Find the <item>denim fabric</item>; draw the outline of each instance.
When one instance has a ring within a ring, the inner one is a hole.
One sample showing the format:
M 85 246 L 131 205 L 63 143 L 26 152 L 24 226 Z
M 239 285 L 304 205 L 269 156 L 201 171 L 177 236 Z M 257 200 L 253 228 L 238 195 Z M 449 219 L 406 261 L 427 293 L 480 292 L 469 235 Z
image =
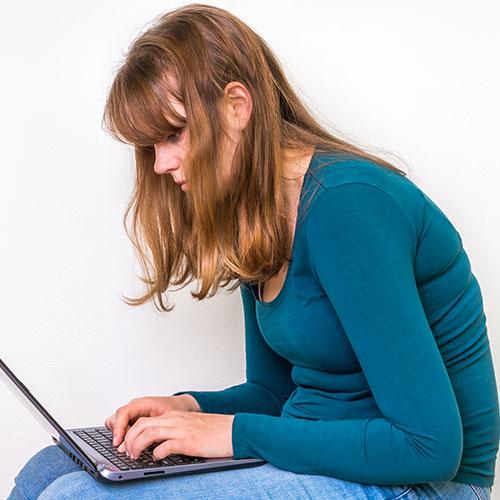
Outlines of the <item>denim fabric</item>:
M 261 466 L 165 478 L 159 478 L 119 483 L 101 483 L 82 470 L 56 446 L 52 445 L 41 450 L 30 459 L 15 478 L 16 485 L 7 500 L 59 500 L 70 499 L 87 500 L 119 498 L 124 499 L 156 499 L 160 498 L 177 499 L 317 499 L 396 500 L 431 499 L 490 500 L 490 488 L 453 482 L 438 482 L 410 485 L 397 485 L 391 486 L 362 484 L 325 476 L 298 474 L 277 468 L 268 463 Z

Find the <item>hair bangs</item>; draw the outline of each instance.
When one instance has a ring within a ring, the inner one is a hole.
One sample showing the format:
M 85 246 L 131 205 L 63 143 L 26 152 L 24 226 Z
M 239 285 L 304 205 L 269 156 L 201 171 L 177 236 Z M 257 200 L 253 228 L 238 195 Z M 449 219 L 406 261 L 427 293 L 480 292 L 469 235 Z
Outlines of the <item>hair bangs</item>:
M 168 135 L 176 132 L 186 123 L 186 119 L 175 111 L 167 96 L 172 96 L 179 100 L 177 90 L 164 78 L 154 81 L 134 69 L 128 72 L 124 67 L 122 72 L 117 75 L 110 91 L 104 117 L 105 126 L 112 136 L 121 142 L 138 147 L 149 147 L 164 140 Z

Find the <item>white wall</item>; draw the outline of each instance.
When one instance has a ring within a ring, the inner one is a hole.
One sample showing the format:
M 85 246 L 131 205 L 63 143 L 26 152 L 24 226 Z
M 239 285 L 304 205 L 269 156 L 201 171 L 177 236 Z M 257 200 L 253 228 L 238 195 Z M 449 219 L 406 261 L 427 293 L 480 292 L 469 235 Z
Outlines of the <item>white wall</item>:
M 25 1 L 2 3 L 0 104 L 1 152 L 0 212 L 2 283 L 0 294 L 2 343 L 1 356 L 65 427 L 101 424 L 110 413 L 136 395 L 167 395 L 182 389 L 221 389 L 244 380 L 243 321 L 239 292 L 231 295 L 223 290 L 216 298 L 199 303 L 189 296 L 196 283 L 170 297 L 177 304 L 172 314 L 160 314 L 150 305 L 134 309 L 120 301 L 120 294 L 133 294 L 141 289 L 134 254 L 122 227 L 122 217 L 133 182 L 131 151 L 106 136 L 99 126 L 111 75 L 130 42 L 153 17 L 182 3 L 153 0 L 138 2 L 97 2 Z M 409 165 L 410 178 L 435 200 L 459 230 L 483 291 L 490 341 L 499 375 L 500 275 L 498 260 L 500 245 L 500 162 L 499 158 L 500 74 L 497 63 L 500 35 L 498 30 L 499 4 L 493 1 L 471 2 L 324 1 L 306 2 L 282 0 L 261 2 L 226 1 L 209 2 L 229 9 L 257 30 L 275 50 L 300 93 L 318 116 L 365 145 L 379 146 L 400 155 Z M 6 496 L 19 469 L 36 451 L 50 443 L 50 438 L 2 384 L 0 422 L 0 495 Z

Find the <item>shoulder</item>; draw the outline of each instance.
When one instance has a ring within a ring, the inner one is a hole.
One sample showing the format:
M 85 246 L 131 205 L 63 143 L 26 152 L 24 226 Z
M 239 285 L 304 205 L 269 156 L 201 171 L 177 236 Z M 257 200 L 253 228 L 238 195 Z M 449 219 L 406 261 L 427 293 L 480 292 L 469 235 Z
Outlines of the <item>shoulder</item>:
M 417 229 L 421 224 L 426 201 L 426 197 L 419 187 L 407 177 L 373 161 L 361 157 L 341 158 L 326 154 L 318 154 L 310 171 L 311 183 L 314 187 L 308 210 L 313 218 L 324 217 L 331 217 L 333 213 L 350 211 L 354 213 L 358 211 L 370 212 L 374 219 L 381 216 L 385 210 L 392 215 L 398 214 L 409 221 Z

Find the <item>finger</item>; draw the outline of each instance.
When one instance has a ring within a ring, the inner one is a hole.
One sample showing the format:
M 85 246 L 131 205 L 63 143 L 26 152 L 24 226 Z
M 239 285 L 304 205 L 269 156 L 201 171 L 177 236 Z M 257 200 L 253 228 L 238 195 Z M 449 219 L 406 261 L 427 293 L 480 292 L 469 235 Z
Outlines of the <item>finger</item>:
M 168 456 L 174 454 L 182 454 L 183 452 L 180 440 L 176 439 L 168 439 L 161 443 L 156 447 L 154 448 L 153 453 L 153 459 L 157 461 L 163 459 Z
M 125 452 L 125 442 L 124 439 L 118 447 L 117 446 L 117 451 L 121 452 Z M 131 427 L 132 426 L 128 425 L 127 426 L 125 430 L 125 435 Z
M 137 459 L 142 454 L 145 449 L 154 443 L 156 443 L 168 440 L 173 437 L 173 430 L 174 429 L 162 426 L 152 426 L 144 429 L 136 438 L 129 449 L 131 459 Z
M 141 438 L 139 447 L 136 442 L 136 441 L 145 430 L 151 427 L 158 427 L 167 429 L 173 427 L 173 418 L 167 415 L 159 417 L 141 417 L 134 423 L 125 436 L 124 440 L 126 452 L 133 457 L 137 456 L 150 444 L 154 442 L 154 439 L 150 441 L 141 448 L 142 444 L 146 441 L 147 434 Z M 162 439 L 161 436 L 157 439 Z M 167 440 L 167 437 L 162 438 Z
M 121 443 L 123 439 L 130 421 L 134 421 L 141 415 L 141 411 L 140 404 L 132 402 L 118 409 L 115 414 L 115 419 L 113 427 L 113 445 L 116 446 Z
M 114 422 L 114 415 L 116 414 L 113 414 L 106 419 L 104 423 L 105 427 L 106 427 L 110 430 L 113 430 Z

